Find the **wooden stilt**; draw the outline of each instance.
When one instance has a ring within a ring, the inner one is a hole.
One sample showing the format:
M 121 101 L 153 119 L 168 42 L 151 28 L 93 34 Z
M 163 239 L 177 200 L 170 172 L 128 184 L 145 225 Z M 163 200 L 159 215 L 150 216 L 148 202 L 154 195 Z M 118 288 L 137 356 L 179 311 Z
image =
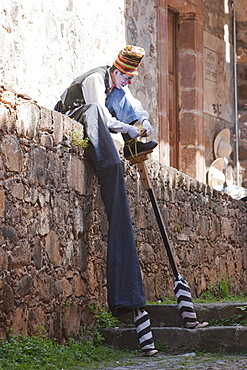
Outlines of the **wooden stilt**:
M 170 243 L 168 237 L 167 233 L 157 201 L 154 193 L 145 162 L 148 158 L 146 156 L 153 151 L 149 151 L 151 152 L 139 155 L 139 160 L 142 156 L 143 160 L 142 161 L 134 159 L 133 158 L 131 164 L 137 164 L 138 169 L 140 176 L 144 189 L 148 192 L 162 237 L 175 280 L 174 288 L 174 292 L 176 296 L 178 304 L 178 307 L 183 318 L 185 327 L 193 329 L 197 327 L 198 323 L 196 313 L 194 309 L 191 295 L 189 287 L 187 282 L 180 274 L 178 270 L 177 266 Z M 202 325 L 206 326 L 209 323 L 203 323 Z

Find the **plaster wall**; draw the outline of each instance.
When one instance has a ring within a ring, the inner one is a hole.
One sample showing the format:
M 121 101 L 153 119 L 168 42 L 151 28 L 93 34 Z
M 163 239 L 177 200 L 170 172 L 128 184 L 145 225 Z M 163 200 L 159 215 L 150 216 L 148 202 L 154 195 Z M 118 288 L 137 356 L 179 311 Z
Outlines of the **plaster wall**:
M 237 61 L 238 95 L 238 108 L 239 110 L 238 119 L 240 135 L 239 142 L 239 157 L 241 169 L 242 185 L 247 187 L 247 102 L 247 39 L 247 35 L 246 31 L 247 27 L 247 6 L 246 1 L 241 0 L 236 3 L 237 25 Z
M 40 104 L 52 109 L 62 93 L 72 81 L 85 70 L 112 62 L 121 48 L 125 46 L 124 0 L 104 0 L 93 2 L 86 0 L 73 0 L 27 1 L 10 0 L 6 2 L 2 2 L 0 6 L 1 31 L 0 42 L 1 53 L 0 60 L 0 83 L 9 86 L 17 91 L 26 93 Z

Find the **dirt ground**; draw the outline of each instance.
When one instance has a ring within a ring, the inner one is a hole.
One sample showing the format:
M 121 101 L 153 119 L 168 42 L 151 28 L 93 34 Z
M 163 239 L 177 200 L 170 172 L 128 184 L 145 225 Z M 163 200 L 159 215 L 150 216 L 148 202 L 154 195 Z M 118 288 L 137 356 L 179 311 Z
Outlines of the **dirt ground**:
M 106 370 L 166 370 L 175 369 L 212 370 L 220 369 L 235 370 L 240 370 L 247 369 L 247 355 L 235 355 L 213 354 L 197 354 L 193 352 L 180 355 L 169 355 L 160 353 L 152 358 L 144 358 L 140 356 L 136 356 L 132 358 L 120 359 L 110 366 L 104 367 L 96 367 L 93 369 Z

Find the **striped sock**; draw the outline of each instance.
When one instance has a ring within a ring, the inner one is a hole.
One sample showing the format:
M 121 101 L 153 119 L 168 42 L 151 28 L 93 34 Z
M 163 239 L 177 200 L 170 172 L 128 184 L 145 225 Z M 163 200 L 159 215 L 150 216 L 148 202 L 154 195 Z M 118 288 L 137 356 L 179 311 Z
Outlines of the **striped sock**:
M 179 310 L 182 316 L 184 322 L 184 326 L 188 328 L 192 328 L 196 326 L 198 324 L 196 312 L 195 312 L 193 304 L 190 290 L 187 282 L 184 278 L 178 277 L 174 285 L 174 291 L 177 299 L 178 305 Z
M 140 308 L 136 308 L 138 309 L 134 309 L 134 320 L 137 333 L 140 345 L 143 352 L 149 351 L 155 349 L 153 337 L 150 325 L 150 322 L 149 315 L 144 309 Z

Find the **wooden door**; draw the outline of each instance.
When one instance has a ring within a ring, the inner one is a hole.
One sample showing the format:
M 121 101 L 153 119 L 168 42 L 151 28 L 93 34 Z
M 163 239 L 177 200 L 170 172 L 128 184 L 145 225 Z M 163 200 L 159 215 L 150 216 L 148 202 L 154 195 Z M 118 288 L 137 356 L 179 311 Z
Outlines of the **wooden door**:
M 169 124 L 169 137 L 170 159 L 170 166 L 179 169 L 179 136 L 178 113 L 178 104 L 177 81 L 177 64 L 176 41 L 177 19 L 177 14 L 169 9 L 168 14 L 168 59 L 169 81 L 169 110 L 168 114 Z

